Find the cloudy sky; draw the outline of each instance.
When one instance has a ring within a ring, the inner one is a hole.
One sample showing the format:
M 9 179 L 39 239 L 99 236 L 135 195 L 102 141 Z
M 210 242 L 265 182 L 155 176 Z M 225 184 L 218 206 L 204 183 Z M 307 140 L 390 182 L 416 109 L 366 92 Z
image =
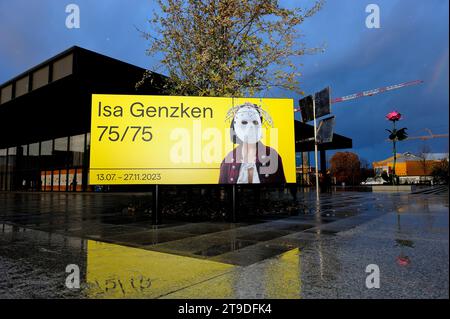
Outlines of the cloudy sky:
M 385 141 L 386 135 L 385 128 L 391 128 L 383 116 L 391 110 L 397 110 L 404 114 L 404 120 L 399 124 L 408 128 L 410 136 L 419 136 L 427 134 L 426 129 L 431 129 L 436 134 L 448 133 L 449 101 L 449 46 L 448 42 L 449 0 L 328 0 L 323 10 L 302 25 L 303 41 L 310 47 L 326 44 L 326 52 L 316 55 L 302 57 L 294 62 L 302 65 L 301 86 L 306 93 L 311 93 L 327 86 L 331 86 L 333 98 L 365 90 L 417 79 L 425 81 L 422 85 L 410 87 L 370 97 L 333 105 L 332 109 L 336 117 L 336 132 L 353 138 L 354 151 L 369 162 L 383 159 L 391 155 L 390 145 Z M 135 27 L 145 29 L 154 4 L 151 0 L 78 0 L 67 1 L 45 0 L 36 1 L 22 0 L 0 0 L 0 84 L 75 44 L 148 69 L 156 62 L 144 54 L 147 44 L 140 36 Z M 442 138 L 424 142 L 419 140 L 402 142 L 399 148 L 401 152 L 417 152 L 425 142 L 433 152 L 448 152 L 448 138 Z M 65 8 L 70 2 L 79 5 L 81 12 L 81 29 L 67 29 Z M 371 3 L 377 4 L 381 11 L 381 29 L 368 29 L 365 24 L 366 16 L 365 7 Z M 283 96 L 298 100 L 299 96 L 274 90 L 263 94 L 270 97 Z M 281 0 L 280 4 L 288 6 L 303 4 L 307 6 L 310 1 Z

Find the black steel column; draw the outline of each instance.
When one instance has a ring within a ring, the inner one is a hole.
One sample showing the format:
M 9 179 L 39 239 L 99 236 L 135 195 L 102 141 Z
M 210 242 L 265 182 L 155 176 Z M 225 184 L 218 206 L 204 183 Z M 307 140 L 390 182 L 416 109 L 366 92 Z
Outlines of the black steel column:
M 159 195 L 159 185 L 155 185 L 153 192 L 153 198 L 152 217 L 152 222 L 154 225 L 158 225 L 161 224 L 162 221 L 161 214 L 160 200 Z
M 326 151 L 324 150 L 320 150 L 320 170 L 323 176 L 327 175 L 326 174 L 327 169 L 326 166 Z
M 232 201 L 231 218 L 231 222 L 236 223 L 237 221 L 238 203 L 238 198 L 237 187 L 234 183 L 232 186 Z
M 261 206 L 261 184 L 253 184 L 252 186 L 254 193 L 254 205 L 255 209 L 254 210 L 258 213 L 259 213 Z
M 304 154 L 303 152 L 299 153 L 301 154 L 301 169 L 300 180 L 300 184 L 301 186 L 305 186 L 304 179 Z
M 297 203 L 297 193 L 298 187 L 297 183 L 290 183 L 286 185 L 292 197 L 294 203 Z
M 86 192 L 88 189 L 88 177 L 89 165 L 90 165 L 89 161 L 89 157 L 90 157 L 88 153 L 90 150 L 90 148 L 88 148 L 88 143 L 89 143 L 87 135 L 89 134 L 84 134 L 84 147 L 82 167 L 82 181 L 81 179 L 82 187 L 82 192 Z

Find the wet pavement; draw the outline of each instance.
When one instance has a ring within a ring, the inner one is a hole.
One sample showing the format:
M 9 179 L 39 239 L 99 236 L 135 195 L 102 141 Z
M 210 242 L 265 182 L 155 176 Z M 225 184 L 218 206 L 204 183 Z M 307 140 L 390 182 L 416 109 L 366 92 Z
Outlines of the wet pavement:
M 448 298 L 449 258 L 448 232 L 449 228 L 448 188 L 442 188 L 437 191 L 414 194 L 399 194 L 360 192 L 338 192 L 321 195 L 320 204 L 316 203 L 313 192 L 300 193 L 298 204 L 286 214 L 244 219 L 234 224 L 221 221 L 192 222 L 163 219 L 164 225 L 153 226 L 149 217 L 130 210 L 117 209 L 132 201 L 147 199 L 146 194 L 0 193 L 0 298 Z M 81 289 L 66 288 L 66 267 L 70 263 L 80 268 Z M 380 271 L 380 288 L 367 289 L 366 284 L 366 266 L 376 264 Z

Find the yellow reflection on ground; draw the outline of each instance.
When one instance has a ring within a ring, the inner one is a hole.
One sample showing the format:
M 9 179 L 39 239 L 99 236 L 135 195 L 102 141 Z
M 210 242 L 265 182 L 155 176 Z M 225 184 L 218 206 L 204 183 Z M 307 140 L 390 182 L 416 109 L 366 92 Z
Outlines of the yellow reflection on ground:
M 281 255 L 276 262 L 270 263 L 265 269 L 264 277 L 266 294 L 265 293 L 265 298 L 282 299 L 295 299 L 300 298 L 301 288 L 301 276 L 300 253 L 299 249 L 296 248 Z
M 234 266 L 217 262 L 168 254 L 95 241 L 88 241 L 87 273 L 86 278 L 89 287 L 88 296 L 92 298 L 157 298 L 229 272 L 235 268 Z M 232 289 L 223 282 L 221 286 L 216 286 L 216 293 L 225 297 Z M 205 293 L 202 298 L 210 297 Z
M 211 298 L 227 298 L 231 299 L 238 298 L 277 298 L 296 299 L 300 298 L 301 288 L 301 277 L 300 250 L 296 248 L 273 258 L 245 267 L 236 267 L 233 271 L 196 285 L 194 285 L 165 296 L 164 298 L 182 299 Z

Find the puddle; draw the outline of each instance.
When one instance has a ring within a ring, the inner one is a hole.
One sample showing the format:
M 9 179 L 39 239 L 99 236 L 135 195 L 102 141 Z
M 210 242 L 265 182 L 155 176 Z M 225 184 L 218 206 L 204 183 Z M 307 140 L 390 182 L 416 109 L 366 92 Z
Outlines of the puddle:
M 260 241 L 266 241 L 288 235 L 288 233 L 286 232 L 268 231 L 264 231 L 266 232 L 262 232 L 250 234 L 242 236 L 239 236 L 239 239 L 243 240 Z

